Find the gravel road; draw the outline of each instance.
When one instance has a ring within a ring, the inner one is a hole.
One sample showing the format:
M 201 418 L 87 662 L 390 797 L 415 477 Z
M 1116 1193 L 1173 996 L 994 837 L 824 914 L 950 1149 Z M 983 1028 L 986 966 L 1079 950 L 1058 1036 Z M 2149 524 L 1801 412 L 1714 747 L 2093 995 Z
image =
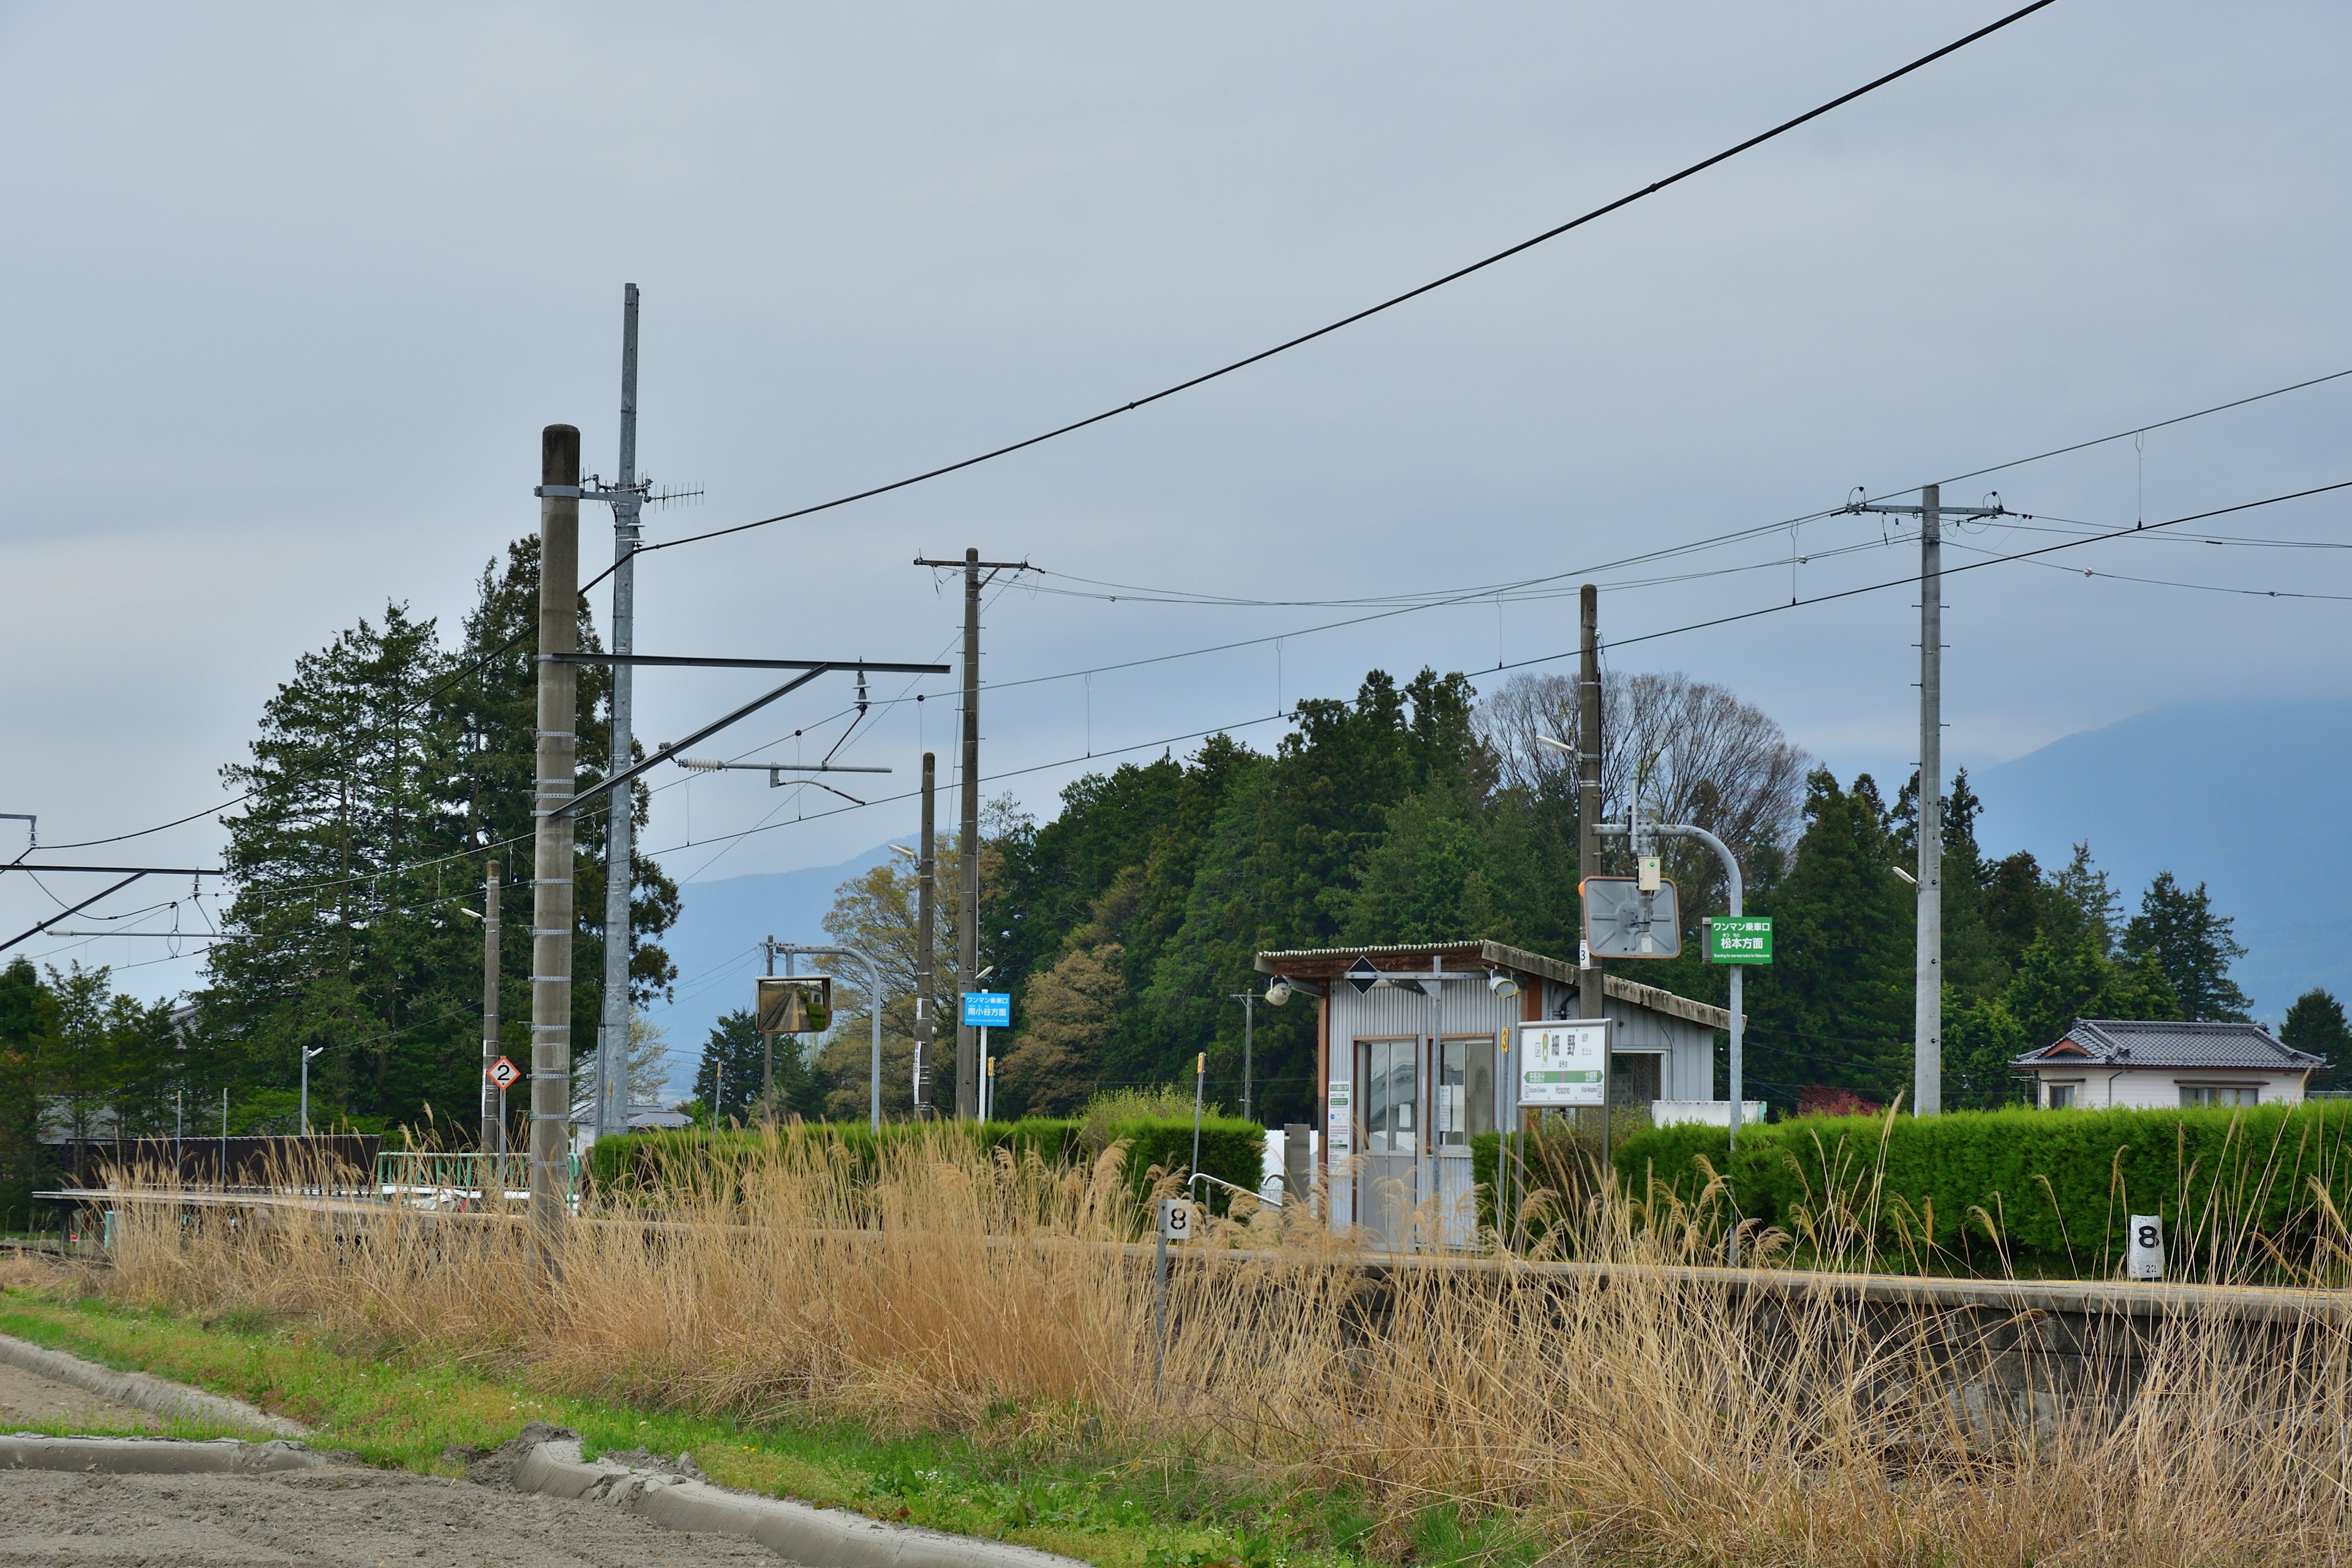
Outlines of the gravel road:
M 44 1471 L 0 1471 L 0 1564 L 118 1565 L 121 1568 L 280 1568 L 289 1564 L 366 1568 L 697 1568 L 719 1564 L 775 1564 L 782 1561 L 762 1547 L 730 1538 L 671 1532 L 603 1505 L 512 1493 L 469 1482 L 353 1468 L 334 1468 L 261 1476 L 101 1476 Z

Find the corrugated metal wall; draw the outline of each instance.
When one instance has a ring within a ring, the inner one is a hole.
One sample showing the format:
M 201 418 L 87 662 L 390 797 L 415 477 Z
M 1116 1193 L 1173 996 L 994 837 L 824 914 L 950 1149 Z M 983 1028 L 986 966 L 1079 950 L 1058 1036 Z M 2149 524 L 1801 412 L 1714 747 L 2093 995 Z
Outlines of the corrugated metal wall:
M 1342 978 L 1329 982 L 1329 1082 L 1326 1087 L 1326 1135 L 1332 1156 L 1360 1153 L 1352 1121 L 1360 1110 L 1355 1091 L 1356 1042 L 1364 1039 L 1507 1034 L 1522 1019 L 1523 997 L 1498 997 L 1488 988 L 1483 971 L 1469 978 L 1440 982 L 1436 997 L 1384 984 L 1361 994 Z M 1706 1026 L 1612 997 L 1604 1003 L 1605 1015 L 1614 1021 L 1614 1050 L 1620 1054 L 1648 1052 L 1661 1056 L 1660 1099 L 1701 1100 L 1714 1098 L 1714 1032 Z M 1423 1161 L 1418 1196 L 1426 1198 L 1433 1189 L 1448 1215 L 1448 1233 L 1467 1229 L 1453 1210 L 1468 1211 L 1468 1161 L 1433 1154 Z M 1515 1126 L 1517 1105 L 1517 1062 L 1507 1051 L 1496 1062 L 1495 1115 L 1496 1126 Z M 1335 1170 L 1330 1189 L 1331 1220 L 1341 1226 L 1358 1223 L 1360 1194 Z M 1541 986 L 1545 1017 L 1573 1016 L 1576 992 L 1556 982 L 1526 977 L 1524 983 Z M 1427 1062 L 1424 1055 L 1421 1126 L 1427 1127 Z

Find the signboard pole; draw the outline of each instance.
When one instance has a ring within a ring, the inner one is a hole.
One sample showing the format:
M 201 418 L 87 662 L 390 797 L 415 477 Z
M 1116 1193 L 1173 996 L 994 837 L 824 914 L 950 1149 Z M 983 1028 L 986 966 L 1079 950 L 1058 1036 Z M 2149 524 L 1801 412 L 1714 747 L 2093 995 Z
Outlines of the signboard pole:
M 1158 1229 L 1155 1276 L 1153 1395 L 1156 1405 L 1160 1395 L 1164 1364 L 1168 1278 L 1168 1237 L 1165 1219 Z

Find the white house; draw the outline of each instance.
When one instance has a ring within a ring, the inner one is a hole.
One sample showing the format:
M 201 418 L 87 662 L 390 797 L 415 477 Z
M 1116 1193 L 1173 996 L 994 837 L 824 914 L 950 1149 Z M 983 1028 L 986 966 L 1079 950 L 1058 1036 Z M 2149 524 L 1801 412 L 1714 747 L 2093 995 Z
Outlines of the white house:
M 1334 1224 L 1363 1226 L 1393 1246 L 1404 1234 L 1403 1214 L 1424 1200 L 1437 1198 L 1450 1245 L 1470 1241 L 1471 1138 L 1519 1125 L 1518 1079 L 1510 1063 L 1516 1026 L 1576 1016 L 1578 969 L 1559 960 L 1487 941 L 1260 952 L 1255 967 L 1291 992 L 1316 998 L 1318 1094 L 1322 1111 L 1318 1156 Z M 1612 1102 L 1689 1116 L 1689 1102 L 1713 1100 L 1715 1035 L 1730 1025 L 1727 1010 L 1609 974 L 1603 977 L 1603 1013 L 1612 1020 Z
M 2309 1074 L 2328 1065 L 2323 1058 L 2286 1047 L 2257 1023 L 2077 1020 L 2057 1042 L 2014 1058 L 2013 1067 L 2036 1079 L 2035 1102 L 2044 1109 L 2150 1109 L 2302 1103 Z

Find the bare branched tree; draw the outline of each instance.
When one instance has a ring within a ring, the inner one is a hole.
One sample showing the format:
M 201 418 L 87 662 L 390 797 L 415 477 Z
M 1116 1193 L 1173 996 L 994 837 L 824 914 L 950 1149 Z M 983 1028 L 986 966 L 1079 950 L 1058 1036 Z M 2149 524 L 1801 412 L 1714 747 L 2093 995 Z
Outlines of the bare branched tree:
M 1604 815 L 1622 819 L 1638 776 L 1644 800 L 1662 821 L 1695 824 L 1718 835 L 1748 864 L 1757 847 L 1790 843 L 1809 759 L 1770 718 L 1722 687 L 1675 672 L 1627 674 L 1609 670 L 1602 680 L 1601 787 Z M 1480 731 L 1496 753 L 1504 784 L 1563 792 L 1574 788 L 1573 759 L 1536 742 L 1539 733 L 1574 742 L 1578 734 L 1577 683 L 1561 673 L 1516 675 L 1480 704 Z M 1710 854 L 1668 850 L 1689 910 L 1709 908 L 1720 893 L 1721 877 Z

